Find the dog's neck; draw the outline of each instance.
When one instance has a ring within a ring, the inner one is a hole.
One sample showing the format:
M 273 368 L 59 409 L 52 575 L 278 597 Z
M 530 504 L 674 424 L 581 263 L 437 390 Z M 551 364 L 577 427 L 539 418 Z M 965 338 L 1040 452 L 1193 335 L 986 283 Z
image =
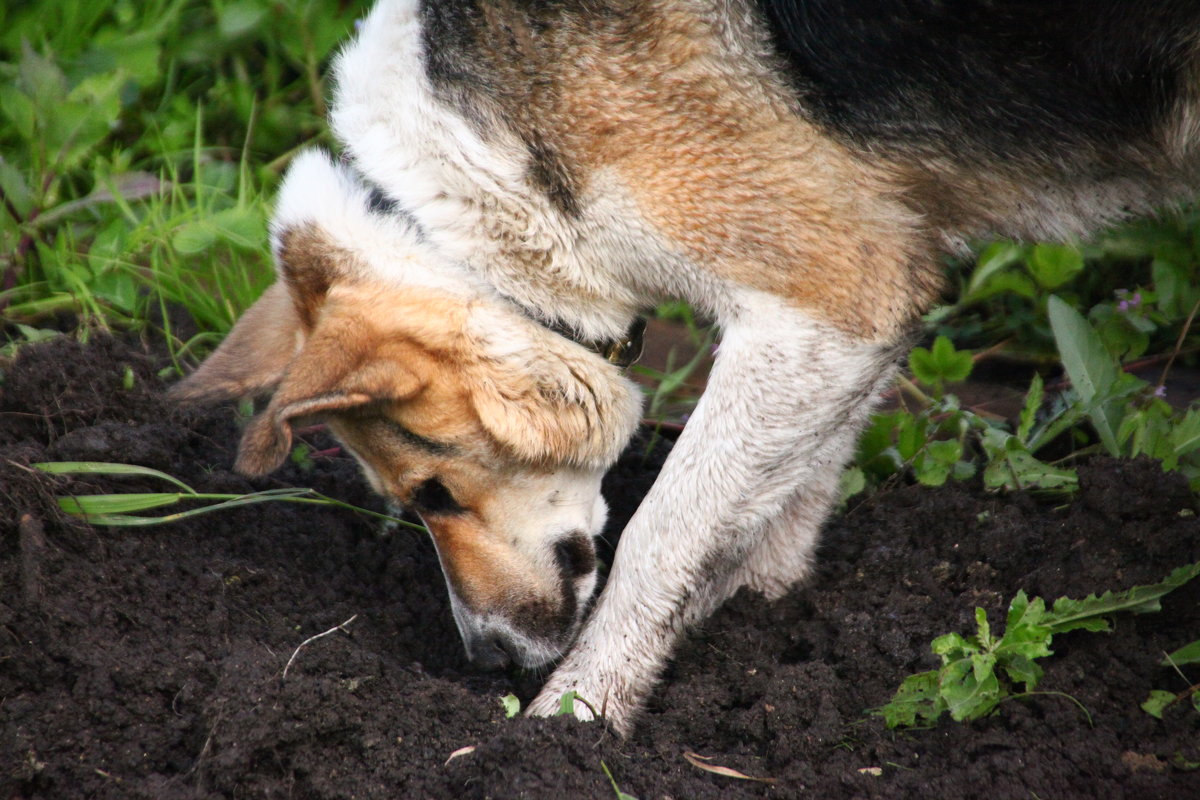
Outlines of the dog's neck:
M 580 335 L 575 327 L 559 320 L 548 321 L 539 314 L 509 296 L 509 301 L 525 316 L 553 332 L 593 352 L 622 369 L 627 369 L 641 357 L 644 344 L 643 338 L 647 324 L 646 317 L 636 316 L 622 335 L 614 338 L 591 339 Z M 401 216 L 410 223 L 420 238 L 425 239 L 419 224 L 408 212 L 355 169 L 356 175 L 369 190 L 369 209 L 374 212 Z

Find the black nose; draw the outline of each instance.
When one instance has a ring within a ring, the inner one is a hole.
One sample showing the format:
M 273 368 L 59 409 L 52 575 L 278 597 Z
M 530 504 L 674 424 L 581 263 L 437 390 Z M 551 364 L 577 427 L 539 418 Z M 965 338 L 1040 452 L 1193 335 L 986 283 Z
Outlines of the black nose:
M 469 660 L 478 667 L 485 670 L 497 670 L 509 667 L 513 662 L 513 657 L 509 649 L 510 645 L 506 639 L 497 633 L 485 633 L 474 637 L 465 643 Z

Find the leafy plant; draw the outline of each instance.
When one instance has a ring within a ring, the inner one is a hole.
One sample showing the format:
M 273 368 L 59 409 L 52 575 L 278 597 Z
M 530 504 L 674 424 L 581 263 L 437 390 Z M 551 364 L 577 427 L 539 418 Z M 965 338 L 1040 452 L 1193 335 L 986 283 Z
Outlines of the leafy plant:
M 1032 693 L 1044 674 L 1037 660 L 1054 654 L 1050 647 L 1053 636 L 1078 629 L 1096 632 L 1111 630 L 1108 617 L 1117 612 L 1146 613 L 1159 611 L 1161 597 L 1200 575 L 1200 562 L 1176 569 L 1161 582 L 1077 600 L 1060 597 L 1049 611 L 1041 598 L 1030 599 L 1020 590 L 1010 604 L 1003 635 L 993 635 L 984 608 L 975 608 L 977 634 L 965 637 L 953 632 L 933 640 L 931 650 L 942 659 L 941 668 L 908 676 L 890 702 L 876 711 L 890 728 L 932 723 L 947 711 L 957 721 L 977 719 L 994 711 L 1000 702 L 1017 693 L 1013 690 L 1020 683 L 1023 693 Z
M 90 326 L 161 327 L 173 350 L 184 351 L 214 341 L 270 281 L 265 224 L 268 199 L 288 154 L 308 142 L 325 137 L 323 65 L 368 5 L 368 1 L 314 0 L 282 4 L 266 0 L 114 0 L 62 0 L 51 14 L 30 3 L 0 10 L 0 232 L 0 305 L 6 322 L 34 326 L 68 312 Z M 191 342 L 175 341 L 171 311 L 180 307 L 191 315 L 201 333 Z
M 934 341 L 931 349 L 916 347 L 909 355 L 909 365 L 914 377 L 926 384 L 935 387 L 939 395 L 943 392 L 945 383 L 965 380 L 972 371 L 973 361 L 969 352 L 956 350 L 949 337 L 940 334 Z

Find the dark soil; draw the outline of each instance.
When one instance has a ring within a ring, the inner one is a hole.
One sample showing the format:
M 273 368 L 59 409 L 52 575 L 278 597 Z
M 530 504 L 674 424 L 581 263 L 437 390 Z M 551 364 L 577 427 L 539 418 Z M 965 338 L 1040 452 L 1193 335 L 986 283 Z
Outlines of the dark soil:
M 506 719 L 498 699 L 514 690 L 526 702 L 537 690 L 538 676 L 478 673 L 464 659 L 432 548 L 422 535 L 341 510 L 268 503 L 161 527 L 95 530 L 59 515 L 54 496 L 99 491 L 160 491 L 146 479 L 52 479 L 27 466 L 41 460 L 119 460 L 163 469 L 203 491 L 238 492 L 298 484 L 380 511 L 348 459 L 327 456 L 254 482 L 229 471 L 238 437 L 234 409 L 179 409 L 165 400 L 158 372 L 167 362 L 131 342 L 99 337 L 86 347 L 64 338 L 26 349 L 5 369 L 0 409 L 0 798 L 574 798 L 614 798 L 605 766 L 625 792 L 640 798 L 1172 798 L 1200 798 L 1200 716 L 1181 702 L 1158 721 L 1137 708 L 1152 688 L 1179 691 L 1200 678 L 1158 666 L 1162 654 L 1200 636 L 1200 580 L 1166 597 L 1161 614 L 1119 617 L 1112 634 L 1076 632 L 1058 638 L 1038 696 L 1011 701 L 983 721 L 894 734 L 864 710 L 883 704 L 906 674 L 936 666 L 928 642 L 946 631 L 970 632 L 974 606 L 986 607 L 995 622 L 1017 589 L 1053 599 L 1153 582 L 1200 555 L 1198 505 L 1183 481 L 1149 462 L 1094 461 L 1081 467 L 1082 491 L 1073 503 L 987 494 L 970 485 L 890 487 L 831 522 L 813 581 L 777 603 L 741 594 L 685 642 L 629 742 L 572 719 Z M 641 441 L 616 468 L 607 491 L 619 526 L 649 483 L 669 444 Z M 770 785 L 702 772 L 684 759 L 688 751 L 777 784 Z M 300 649 L 285 680 L 283 669 L 302 641 L 353 618 L 353 623 Z M 317 450 L 333 445 L 317 432 L 311 442 Z

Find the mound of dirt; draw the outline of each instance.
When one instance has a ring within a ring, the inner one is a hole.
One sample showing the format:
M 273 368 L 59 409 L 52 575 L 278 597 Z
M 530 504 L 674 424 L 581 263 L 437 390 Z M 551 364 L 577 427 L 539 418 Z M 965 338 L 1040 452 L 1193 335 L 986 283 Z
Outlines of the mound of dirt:
M 542 676 L 480 673 L 464 659 L 433 548 L 423 535 L 344 510 L 267 502 L 151 528 L 90 528 L 59 514 L 54 498 L 74 494 L 165 490 L 150 478 L 51 478 L 28 465 L 47 460 L 119 461 L 150 466 L 177 476 L 201 492 L 237 493 L 300 485 L 381 512 L 351 460 L 337 455 L 296 461 L 267 479 L 249 480 L 230 472 L 239 424 L 234 408 L 182 409 L 165 400 L 159 371 L 167 362 L 131 340 L 97 337 L 86 347 L 63 338 L 25 349 L 4 371 L 0 420 L 0 798 L 23 798 L 608 798 L 616 797 L 606 769 L 623 791 L 640 798 L 1179 798 L 1200 796 L 1200 717 L 1182 702 L 1157 721 L 1137 708 L 1152 688 L 1180 691 L 1199 677 L 1158 666 L 1163 653 L 1200 636 L 1200 580 L 1166 597 L 1162 613 L 1118 618 L 1112 634 L 1073 633 L 1058 637 L 1038 695 L 1005 702 L 997 714 L 976 722 L 894 734 L 865 711 L 886 702 L 905 674 L 937 666 L 928 642 L 944 632 L 973 630 L 973 608 L 985 607 L 995 623 L 1017 589 L 1052 599 L 1154 582 L 1184 563 L 1200 560 L 1200 523 L 1187 484 L 1150 462 L 1097 460 L 1081 467 L 1081 493 L 1073 503 L 983 493 L 976 486 L 900 487 L 878 493 L 830 523 L 812 582 L 775 604 L 740 594 L 683 644 L 631 740 L 618 741 L 600 726 L 567 719 L 506 719 L 499 698 L 512 691 L 528 702 Z M 605 487 L 618 531 L 660 468 L 670 442 L 643 438 L 626 453 Z M 694 767 L 689 752 L 773 783 L 733 779 Z M 335 444 L 316 431 L 308 437 L 316 452 Z

